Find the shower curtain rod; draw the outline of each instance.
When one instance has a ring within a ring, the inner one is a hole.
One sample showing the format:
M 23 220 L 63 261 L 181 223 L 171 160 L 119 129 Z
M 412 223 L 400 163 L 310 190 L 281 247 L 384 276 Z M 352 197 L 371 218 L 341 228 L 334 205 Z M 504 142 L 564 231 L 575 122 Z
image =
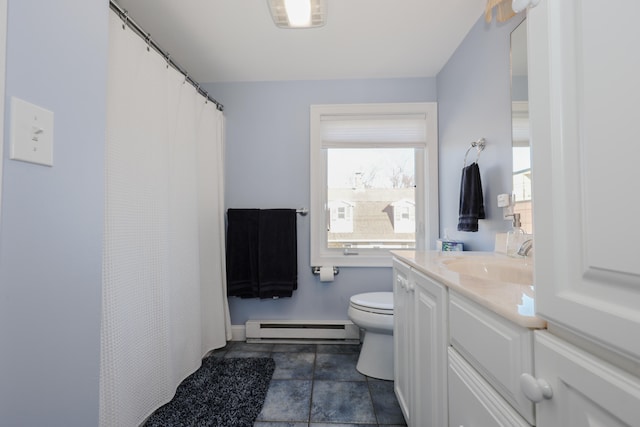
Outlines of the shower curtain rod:
M 224 111 L 224 106 L 209 95 L 208 92 L 200 88 L 200 84 L 191 78 L 187 72 L 177 63 L 172 59 L 170 55 L 159 46 L 151 37 L 149 33 L 145 32 L 143 28 L 128 16 L 128 12 L 117 4 L 114 0 L 110 0 L 110 6 L 119 16 L 122 20 L 124 25 L 128 26 L 132 29 L 142 38 L 147 42 L 148 46 L 152 47 L 161 55 L 166 59 L 168 65 L 170 65 L 183 75 L 186 81 L 195 87 L 196 91 L 205 97 L 209 101 L 215 104 L 219 111 Z

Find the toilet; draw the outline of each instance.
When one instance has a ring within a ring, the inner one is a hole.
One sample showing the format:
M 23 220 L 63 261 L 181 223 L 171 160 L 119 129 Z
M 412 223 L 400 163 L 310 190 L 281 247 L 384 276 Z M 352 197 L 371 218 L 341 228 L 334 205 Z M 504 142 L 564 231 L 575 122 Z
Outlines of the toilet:
M 370 377 L 386 380 L 393 380 L 394 376 L 393 357 L 393 292 L 373 292 L 354 295 L 350 298 L 350 305 L 348 311 L 348 316 L 353 323 L 365 331 L 358 362 L 356 367 L 359 372 Z

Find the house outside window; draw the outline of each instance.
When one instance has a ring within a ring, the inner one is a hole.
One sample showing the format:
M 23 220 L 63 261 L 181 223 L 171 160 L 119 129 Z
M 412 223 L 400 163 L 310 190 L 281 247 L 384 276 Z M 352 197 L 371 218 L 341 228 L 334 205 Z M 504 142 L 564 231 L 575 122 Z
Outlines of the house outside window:
M 415 232 L 416 225 L 415 220 L 415 201 L 411 199 L 403 199 L 392 204 L 394 215 L 394 229 L 395 233 L 408 233 Z
M 329 228 L 335 233 L 353 233 L 353 205 L 348 202 L 340 200 L 333 200 L 329 202 L 330 218 L 330 223 Z

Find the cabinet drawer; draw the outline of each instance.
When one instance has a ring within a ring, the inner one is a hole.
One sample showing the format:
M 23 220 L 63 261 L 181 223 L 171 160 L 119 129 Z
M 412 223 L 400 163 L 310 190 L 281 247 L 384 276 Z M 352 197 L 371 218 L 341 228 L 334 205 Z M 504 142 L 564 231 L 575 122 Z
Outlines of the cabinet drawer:
M 515 324 L 453 291 L 450 291 L 449 309 L 450 329 L 450 343 L 530 424 L 535 424 L 534 404 L 526 398 L 520 389 L 519 378 L 522 373 L 528 373 L 533 374 L 533 331 Z
M 449 392 L 449 427 L 531 427 L 488 383 L 450 346 L 449 351 L 449 366 L 448 370 Z
M 536 377 L 547 382 L 553 393 L 551 399 L 541 401 L 538 405 L 537 419 L 540 426 L 549 425 L 558 425 L 558 420 L 563 420 L 562 427 L 602 426 L 611 427 L 627 427 L 640 425 L 640 378 L 609 363 L 545 331 L 535 331 L 536 369 Z

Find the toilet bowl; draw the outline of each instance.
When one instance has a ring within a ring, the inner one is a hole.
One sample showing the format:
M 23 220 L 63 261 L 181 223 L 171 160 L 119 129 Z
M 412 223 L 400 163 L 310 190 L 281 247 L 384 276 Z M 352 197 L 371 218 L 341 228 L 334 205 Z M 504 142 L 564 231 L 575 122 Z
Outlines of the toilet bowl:
M 350 299 L 350 305 L 348 311 L 348 316 L 353 323 L 364 330 L 362 345 L 356 369 L 361 373 L 370 377 L 386 380 L 393 380 L 394 373 L 393 360 L 393 292 L 372 292 L 353 295 Z

